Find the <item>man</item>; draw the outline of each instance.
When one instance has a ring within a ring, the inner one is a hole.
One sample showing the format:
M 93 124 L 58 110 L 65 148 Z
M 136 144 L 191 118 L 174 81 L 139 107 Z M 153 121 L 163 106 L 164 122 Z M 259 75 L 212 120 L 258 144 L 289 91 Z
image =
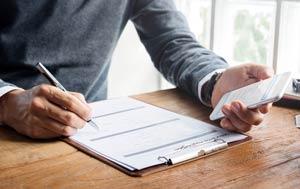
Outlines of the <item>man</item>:
M 0 95 L 0 122 L 13 128 L 18 132 L 33 138 L 47 138 L 72 135 L 85 125 L 85 121 L 90 119 L 91 110 L 86 102 L 106 99 L 107 77 L 111 56 L 121 33 L 129 19 L 134 23 L 142 42 L 145 46 L 153 61 L 155 66 L 168 80 L 195 97 L 200 99 L 202 103 L 214 107 L 224 93 L 271 76 L 269 69 L 259 65 L 251 64 L 229 68 L 225 60 L 199 45 L 196 41 L 188 28 L 185 18 L 176 10 L 173 2 L 169 0 L 64 0 L 57 1 L 47 0 L 32 1 L 13 0 L 5 0 L 0 3 L 1 20 L 0 25 Z M 249 110 L 241 102 L 234 102 L 223 107 L 223 111 L 226 116 L 220 123 L 223 128 L 234 131 L 245 132 L 250 130 L 252 126 L 259 124 L 262 120 L 262 115 L 270 110 L 270 105 L 266 105 L 257 109 Z M 50 85 L 42 84 L 48 82 L 34 67 L 37 61 L 42 61 L 45 65 L 66 88 L 77 93 L 66 93 Z

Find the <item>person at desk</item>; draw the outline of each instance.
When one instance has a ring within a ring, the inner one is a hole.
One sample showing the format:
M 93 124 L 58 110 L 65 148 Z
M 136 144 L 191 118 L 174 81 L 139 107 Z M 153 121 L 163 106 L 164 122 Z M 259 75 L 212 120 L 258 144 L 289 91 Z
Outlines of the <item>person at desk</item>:
M 18 132 L 33 138 L 48 138 L 72 135 L 90 119 L 91 110 L 86 102 L 106 99 L 107 77 L 112 54 L 122 31 L 129 20 L 133 22 L 140 38 L 150 55 L 155 66 L 165 77 L 169 81 L 188 93 L 200 99 L 203 104 L 214 107 L 222 95 L 229 91 L 272 76 L 272 72 L 269 68 L 255 64 L 248 64 L 230 68 L 225 60 L 198 44 L 190 30 L 184 16 L 176 8 L 173 2 L 169 0 L 144 0 L 140 1 L 132 0 L 104 0 L 100 1 L 84 0 L 73 1 L 63 0 L 59 1 L 45 0 L 33 1 L 11 0 L 0 1 L 0 122 L 13 128 Z M 266 105 L 249 111 L 241 102 L 234 102 L 223 107 L 223 111 L 226 116 L 220 123 L 223 128 L 234 131 L 245 132 L 249 131 L 253 125 L 257 125 L 263 120 L 263 114 L 269 111 L 271 104 Z M 37 61 L 42 62 L 68 90 L 77 92 L 64 92 L 55 87 L 45 84 L 45 78 L 34 68 Z

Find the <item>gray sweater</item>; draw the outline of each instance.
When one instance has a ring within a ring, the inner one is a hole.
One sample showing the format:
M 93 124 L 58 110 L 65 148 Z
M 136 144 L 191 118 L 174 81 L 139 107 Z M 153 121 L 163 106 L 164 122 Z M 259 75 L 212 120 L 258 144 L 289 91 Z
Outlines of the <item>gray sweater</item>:
M 224 68 L 228 66 L 225 60 L 199 45 L 190 31 L 183 15 L 177 11 L 172 0 L 37 0 L 1 0 L 0 5 L 0 87 L 11 85 L 27 89 L 48 81 L 34 68 L 37 61 L 42 62 L 68 90 L 83 93 L 89 102 L 106 98 L 107 84 L 107 77 L 113 52 L 122 31 L 129 20 L 133 22 L 138 32 L 140 39 L 150 55 L 155 66 L 165 77 L 169 81 L 192 95 L 197 96 L 197 86 L 199 81 L 209 73 L 217 69 Z

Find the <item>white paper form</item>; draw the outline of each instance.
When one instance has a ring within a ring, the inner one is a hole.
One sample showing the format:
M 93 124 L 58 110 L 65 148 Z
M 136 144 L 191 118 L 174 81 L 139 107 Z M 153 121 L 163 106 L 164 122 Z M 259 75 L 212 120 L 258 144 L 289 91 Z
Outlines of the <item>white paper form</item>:
M 70 138 L 93 151 L 130 170 L 137 170 L 164 163 L 157 157 L 167 154 L 173 153 L 181 148 L 191 148 L 191 144 L 199 143 L 217 138 L 224 139 L 227 143 L 244 139 L 248 136 L 229 132 L 225 130 L 195 119 L 184 116 L 144 103 L 140 101 L 125 97 L 125 98 L 116 99 L 97 102 L 91 104 L 93 111 L 93 120 L 99 127 L 101 131 L 97 132 L 91 127 L 87 126 L 77 132 L 78 133 Z

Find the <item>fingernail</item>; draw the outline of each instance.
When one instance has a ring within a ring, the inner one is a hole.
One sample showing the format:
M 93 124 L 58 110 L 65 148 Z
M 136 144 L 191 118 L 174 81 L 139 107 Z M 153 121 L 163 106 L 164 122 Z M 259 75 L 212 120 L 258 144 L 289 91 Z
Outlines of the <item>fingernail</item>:
M 225 120 L 222 120 L 221 125 L 222 127 L 227 128 L 229 127 L 229 123 L 228 123 L 227 119 L 223 119 Z
M 232 106 L 233 111 L 237 113 L 240 111 L 240 105 L 238 103 L 234 103 Z
M 222 110 L 223 112 L 226 116 L 230 115 L 230 110 L 226 107 L 225 106 Z

